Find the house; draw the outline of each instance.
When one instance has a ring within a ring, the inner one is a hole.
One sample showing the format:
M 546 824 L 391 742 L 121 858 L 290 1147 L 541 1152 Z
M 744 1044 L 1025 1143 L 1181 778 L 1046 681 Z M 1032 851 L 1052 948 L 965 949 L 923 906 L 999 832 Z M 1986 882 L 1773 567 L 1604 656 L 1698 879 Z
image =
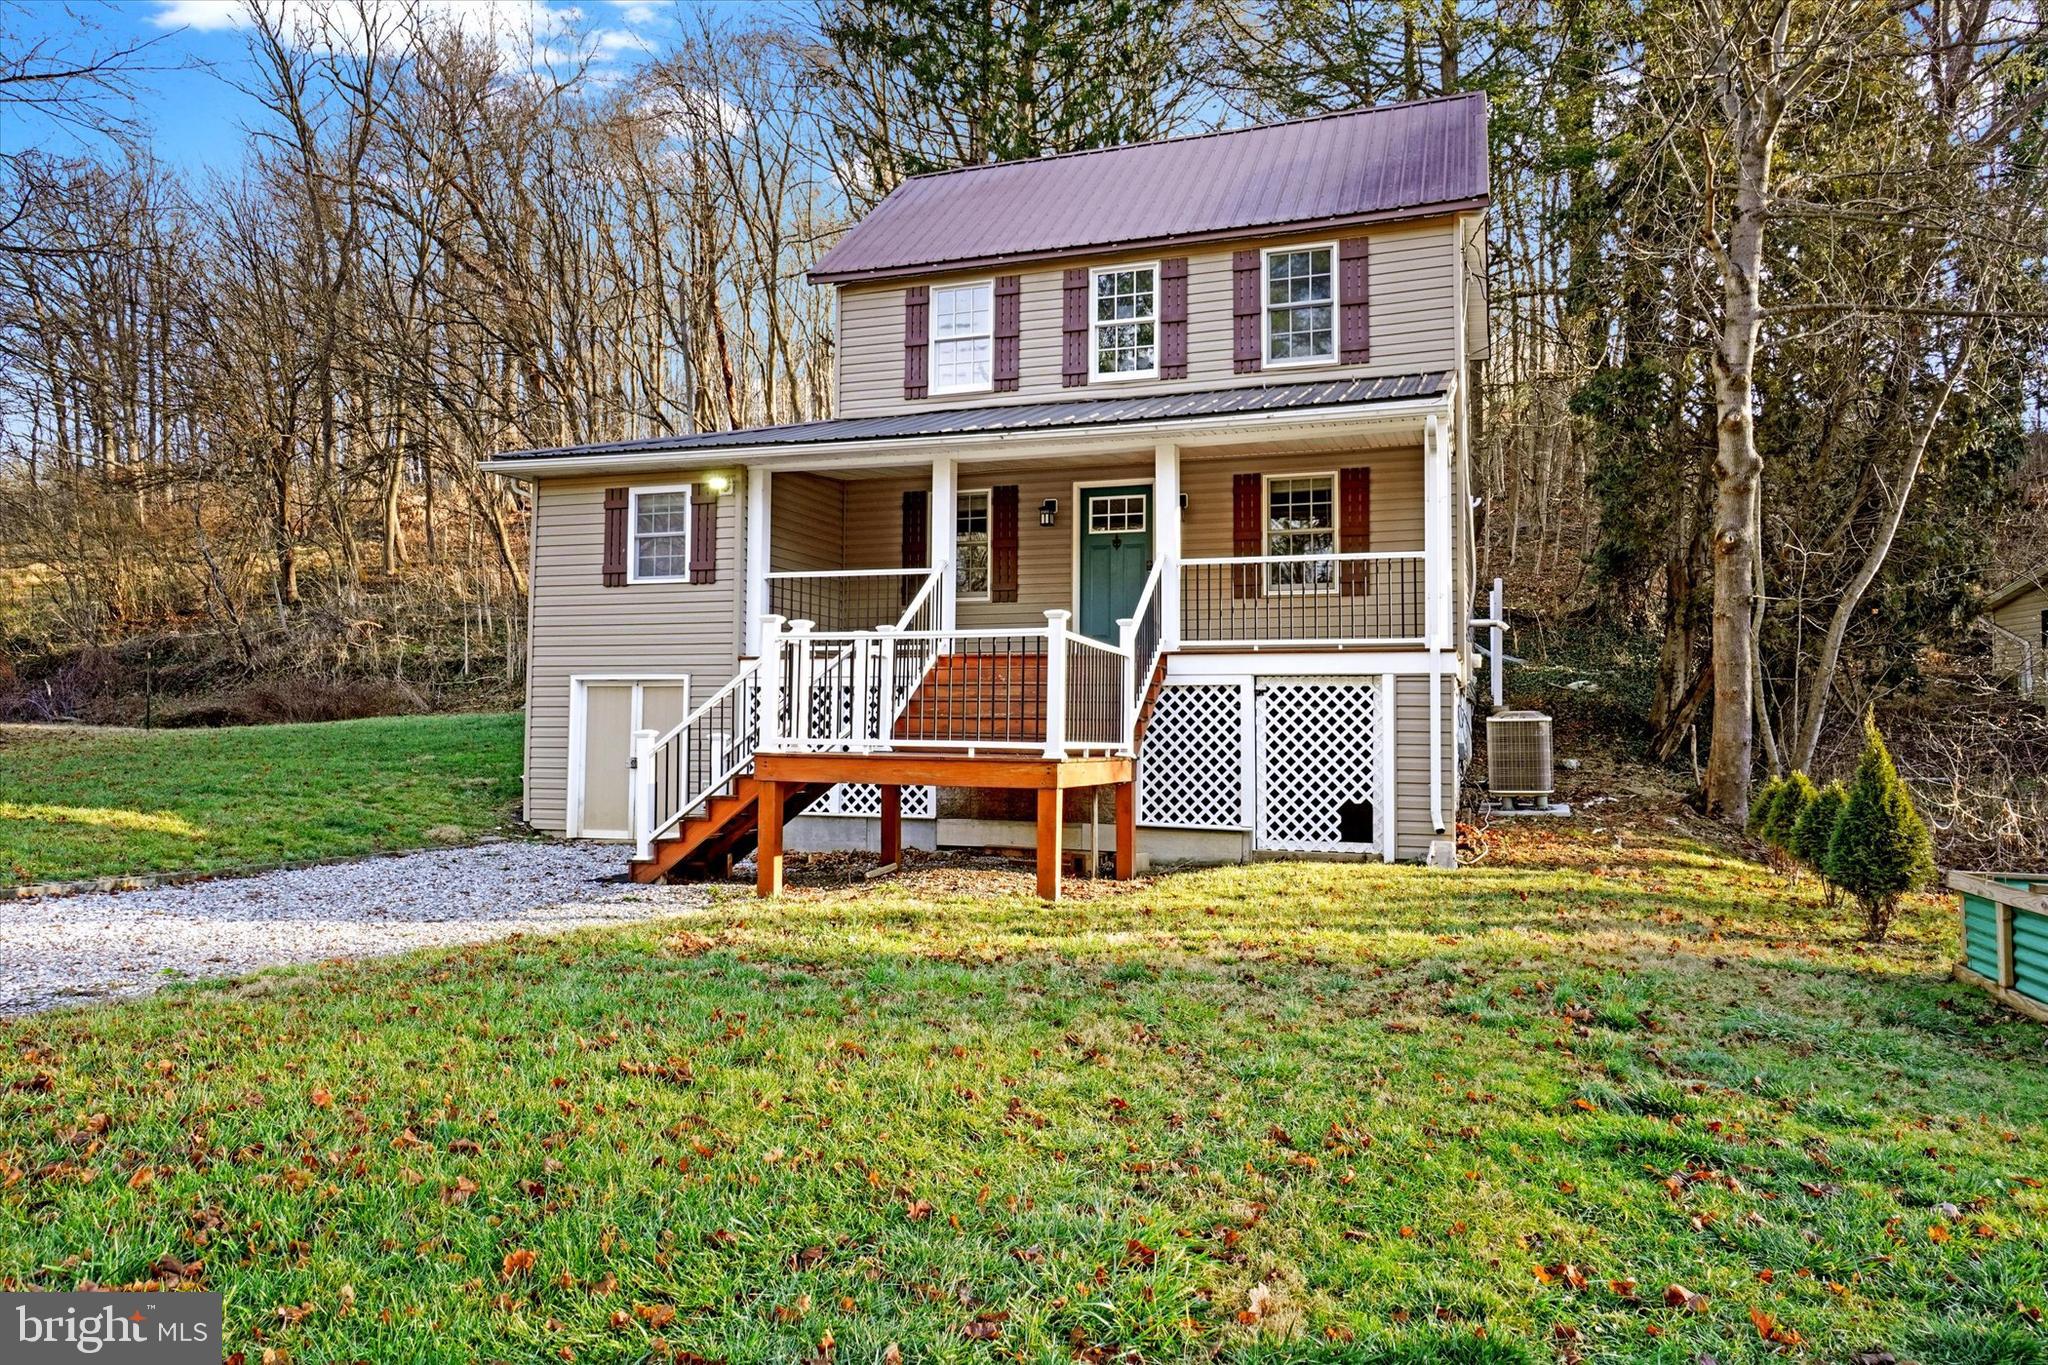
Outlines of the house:
M 2048 700 L 2048 637 L 2048 563 L 2044 563 L 1996 591 L 1987 602 L 1986 616 L 1991 628 L 1994 667 L 2000 676 L 2015 680 L 2023 698 Z
M 762 893 L 778 888 L 785 848 L 940 846 L 1036 848 L 1041 895 L 1057 896 L 1064 850 L 1097 842 L 1126 877 L 1146 862 L 1303 854 L 1447 861 L 1468 737 L 1473 549 L 1470 390 L 1486 347 L 1487 105 L 1476 94 L 916 177 L 898 187 L 819 261 L 810 278 L 836 292 L 836 417 L 804 424 L 512 453 L 487 467 L 534 484 L 525 818 L 544 831 L 633 840 L 635 877 L 717 874 L 757 845 Z

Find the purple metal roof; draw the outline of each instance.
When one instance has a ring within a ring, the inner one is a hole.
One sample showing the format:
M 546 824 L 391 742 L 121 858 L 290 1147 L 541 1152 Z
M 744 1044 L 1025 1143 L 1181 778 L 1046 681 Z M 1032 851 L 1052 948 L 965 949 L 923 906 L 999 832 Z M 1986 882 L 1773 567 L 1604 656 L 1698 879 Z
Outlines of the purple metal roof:
M 977 265 L 1178 238 L 1219 237 L 1277 225 L 1384 219 L 1485 202 L 1488 196 L 1487 104 L 1481 93 L 1375 107 L 1252 128 L 940 172 L 905 180 L 834 246 L 809 273 L 816 282 L 878 277 L 941 266 Z

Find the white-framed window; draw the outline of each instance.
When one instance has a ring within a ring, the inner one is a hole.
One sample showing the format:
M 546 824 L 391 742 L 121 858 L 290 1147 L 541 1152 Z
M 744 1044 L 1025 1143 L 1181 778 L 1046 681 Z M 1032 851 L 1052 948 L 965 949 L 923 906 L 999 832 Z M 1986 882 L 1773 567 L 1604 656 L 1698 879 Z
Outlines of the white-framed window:
M 956 497 L 956 523 L 954 548 L 956 572 L 955 600 L 968 601 L 986 601 L 990 599 L 990 516 L 991 494 L 989 489 L 960 490 Z
M 993 388 L 993 281 L 931 288 L 930 394 L 969 392 Z
M 1270 249 L 1264 252 L 1264 301 L 1265 361 L 1274 365 L 1329 362 L 1336 358 L 1336 247 L 1332 244 Z
M 690 552 L 691 491 L 688 485 L 632 488 L 628 501 L 628 582 L 687 581 L 689 574 Z
M 1091 274 L 1093 376 L 1098 379 L 1149 379 L 1158 376 L 1157 265 L 1148 265 L 1095 269 Z
M 1337 549 L 1336 504 L 1336 477 L 1332 474 L 1268 476 L 1265 483 L 1266 523 L 1264 553 L 1268 556 L 1334 554 Z M 1308 561 L 1267 565 L 1267 585 L 1275 591 L 1331 591 L 1335 588 L 1336 566 L 1331 558 Z
M 1112 494 L 1108 495 L 1091 495 L 1089 499 L 1089 532 L 1094 533 L 1143 533 L 1146 529 L 1147 496 L 1143 494 Z

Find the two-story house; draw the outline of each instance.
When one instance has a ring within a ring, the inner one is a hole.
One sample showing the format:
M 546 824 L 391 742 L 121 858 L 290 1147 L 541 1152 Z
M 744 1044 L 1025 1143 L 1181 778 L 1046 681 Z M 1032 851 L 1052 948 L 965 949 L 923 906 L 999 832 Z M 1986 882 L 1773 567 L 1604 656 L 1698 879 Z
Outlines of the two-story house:
M 763 894 L 779 887 L 786 847 L 866 846 L 893 862 L 903 844 L 1037 849 L 1041 894 L 1057 895 L 1063 850 L 1097 839 L 1126 877 L 1143 862 L 1315 853 L 1442 861 L 1452 834 L 1468 717 L 1473 557 L 1469 396 L 1485 328 L 1486 103 L 1476 94 L 924 176 L 904 182 L 820 260 L 811 278 L 836 293 L 837 417 L 796 425 L 507 454 L 489 468 L 534 483 L 525 817 L 545 831 L 632 840 L 635 876 L 715 875 L 756 846 Z

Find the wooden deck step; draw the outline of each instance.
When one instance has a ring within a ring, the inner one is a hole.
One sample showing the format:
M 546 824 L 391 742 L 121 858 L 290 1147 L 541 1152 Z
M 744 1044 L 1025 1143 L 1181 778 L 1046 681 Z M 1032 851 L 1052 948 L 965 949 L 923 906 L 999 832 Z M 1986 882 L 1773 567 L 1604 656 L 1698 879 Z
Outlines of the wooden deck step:
M 761 784 L 750 774 L 736 779 L 729 794 L 712 798 L 699 816 L 685 818 L 671 834 L 655 841 L 650 859 L 630 861 L 630 875 L 635 882 L 649 883 L 661 880 L 702 880 L 725 876 L 732 863 L 754 851 L 759 828 Z M 785 820 L 803 812 L 829 789 L 830 783 L 788 786 L 783 815 Z

